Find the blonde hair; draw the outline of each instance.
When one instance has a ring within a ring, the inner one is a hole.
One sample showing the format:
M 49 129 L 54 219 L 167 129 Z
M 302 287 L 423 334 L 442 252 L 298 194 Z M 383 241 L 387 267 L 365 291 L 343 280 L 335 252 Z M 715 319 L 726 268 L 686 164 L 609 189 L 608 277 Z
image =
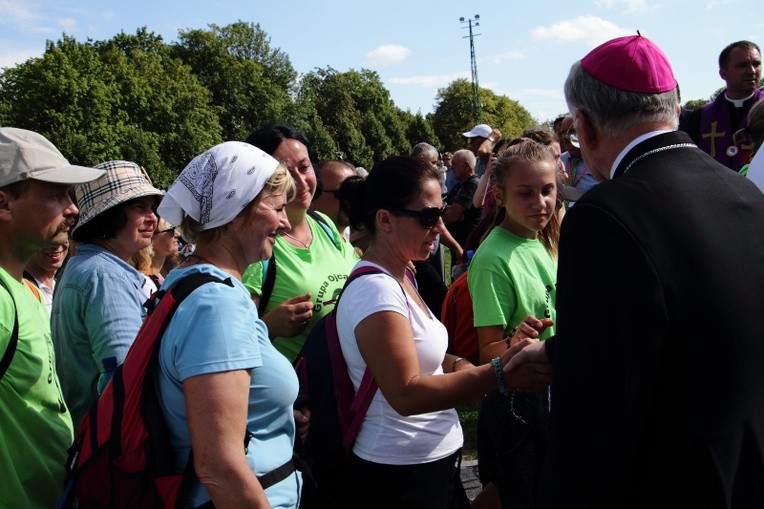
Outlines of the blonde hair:
M 154 252 L 153 247 L 150 245 L 135 253 L 130 259 L 129 264 L 135 268 L 140 272 L 146 274 L 151 273 L 152 263 Z
M 152 237 L 153 238 L 155 238 L 160 232 L 168 230 L 173 227 L 173 225 L 169 223 L 169 222 L 162 218 L 158 218 L 157 226 Z
M 279 164 L 272 175 L 265 184 L 265 186 L 251 202 L 243 208 L 239 215 L 245 215 L 249 217 L 253 214 L 259 203 L 263 198 L 272 195 L 279 195 L 285 193 L 287 197 L 287 201 L 291 201 L 296 194 L 296 185 L 288 170 L 283 164 Z M 206 230 L 202 230 L 202 226 L 199 222 L 186 215 L 179 226 L 183 237 L 187 241 L 194 244 L 213 242 L 218 239 L 223 232 L 228 229 L 228 224 Z
M 493 169 L 493 174 L 498 188 L 503 196 L 504 190 L 504 183 L 513 167 L 519 163 L 534 162 L 549 162 L 555 167 L 555 157 L 549 146 L 542 144 L 530 139 L 520 139 L 522 140 L 507 148 L 497 160 Z M 539 238 L 552 257 L 557 258 L 560 229 L 560 222 L 557 212 L 552 214 L 550 220 L 539 233 Z

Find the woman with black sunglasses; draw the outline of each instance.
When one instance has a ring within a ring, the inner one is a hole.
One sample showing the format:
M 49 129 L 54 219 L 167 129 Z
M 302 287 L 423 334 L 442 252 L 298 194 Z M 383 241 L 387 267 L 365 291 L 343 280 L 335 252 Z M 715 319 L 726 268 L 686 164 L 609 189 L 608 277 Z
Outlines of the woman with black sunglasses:
M 547 365 L 521 365 L 503 370 L 512 357 L 532 340 L 519 344 L 482 366 L 474 366 L 468 361 L 446 353 L 448 339 L 446 329 L 425 305 L 407 269 L 409 261 L 427 259 L 437 235 L 445 229 L 442 219 L 443 207 L 437 170 L 411 157 L 391 157 L 376 165 L 365 181 L 360 183 L 351 203 L 351 224 L 356 228 L 363 228 L 371 240 L 362 260 L 356 267 L 371 266 L 382 272 L 362 276 L 347 285 L 337 309 L 337 326 L 343 353 L 356 391 L 367 367 L 379 386 L 354 444 L 343 492 L 343 507 L 361 507 L 373 500 L 374 507 L 453 508 L 456 497 L 468 504 L 459 483 L 459 461 L 463 438 L 455 406 L 474 400 L 497 388 L 506 392 L 510 388 L 528 390 L 545 386 L 551 380 Z

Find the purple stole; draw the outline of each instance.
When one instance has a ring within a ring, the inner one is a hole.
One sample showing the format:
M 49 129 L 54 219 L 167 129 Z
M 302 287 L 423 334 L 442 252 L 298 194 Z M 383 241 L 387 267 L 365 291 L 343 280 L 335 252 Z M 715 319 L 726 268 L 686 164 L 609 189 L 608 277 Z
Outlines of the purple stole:
M 729 111 L 730 106 L 722 91 L 714 101 L 704 106 L 701 112 L 700 123 L 700 138 L 699 147 L 718 161 L 731 169 L 737 171 L 745 164 L 749 163 L 752 155 L 752 140 L 747 133 L 739 140 L 737 144 L 733 143 L 733 136 L 735 131 L 748 126 L 747 114 L 753 104 L 764 98 L 764 92 L 757 89 L 752 98 L 747 101 L 747 105 L 743 106 L 744 114 L 739 127 L 731 126 L 731 121 Z

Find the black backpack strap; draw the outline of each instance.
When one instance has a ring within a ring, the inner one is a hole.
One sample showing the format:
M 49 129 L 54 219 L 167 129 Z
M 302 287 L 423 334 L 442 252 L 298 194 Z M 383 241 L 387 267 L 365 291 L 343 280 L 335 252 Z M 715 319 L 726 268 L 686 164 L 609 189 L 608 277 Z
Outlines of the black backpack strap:
M 225 284 L 231 287 L 234 286 L 230 277 L 223 280 L 213 275 L 206 273 L 193 273 L 181 279 L 171 287 L 169 291 L 173 294 L 177 306 L 190 294 L 198 287 L 210 282 L 216 282 Z
M 18 314 L 15 301 L 14 300 L 10 290 L 3 281 L 4 280 L 0 279 L 0 285 L 7 291 L 14 306 L 14 323 L 9 343 L 3 356 L 0 362 L 0 380 L 2 378 L 9 367 L 12 360 L 15 354 L 17 346 L 19 333 Z
M 265 312 L 266 307 L 268 304 L 275 284 L 276 272 L 276 263 L 275 252 L 273 252 L 271 258 L 260 263 L 263 265 L 263 269 L 265 272 L 260 295 L 260 302 L 258 306 L 258 315 L 261 319 Z

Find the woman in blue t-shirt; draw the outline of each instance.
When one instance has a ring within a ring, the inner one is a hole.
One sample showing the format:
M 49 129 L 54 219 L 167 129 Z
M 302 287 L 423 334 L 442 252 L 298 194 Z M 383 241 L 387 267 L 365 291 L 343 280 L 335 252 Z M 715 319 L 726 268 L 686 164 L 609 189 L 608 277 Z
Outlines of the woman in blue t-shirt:
M 272 347 L 265 324 L 259 319 L 248 290 L 241 283 L 242 274 L 250 263 L 270 257 L 277 232 L 290 228 L 284 206 L 294 193 L 294 183 L 284 166 L 257 148 L 241 142 L 225 142 L 214 147 L 191 161 L 168 191 L 157 212 L 172 225 L 179 225 L 185 238 L 196 245 L 195 251 L 167 276 L 161 289 L 168 288 L 192 273 L 208 273 L 225 281 L 206 284 L 191 293 L 179 306 L 164 335 L 160 351 L 157 378 L 160 400 L 170 433 L 178 471 L 182 471 L 192 448 L 194 467 L 199 480 L 192 489 L 189 508 L 211 503 L 218 507 L 260 507 L 297 508 L 303 479 L 291 466 L 296 427 L 291 409 L 299 388 L 296 375 L 288 361 Z M 261 480 L 262 475 L 275 470 L 281 473 L 270 483 Z M 245 448 L 245 431 L 252 435 Z

